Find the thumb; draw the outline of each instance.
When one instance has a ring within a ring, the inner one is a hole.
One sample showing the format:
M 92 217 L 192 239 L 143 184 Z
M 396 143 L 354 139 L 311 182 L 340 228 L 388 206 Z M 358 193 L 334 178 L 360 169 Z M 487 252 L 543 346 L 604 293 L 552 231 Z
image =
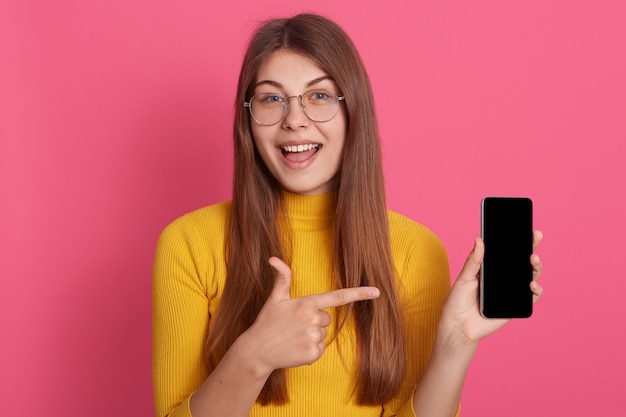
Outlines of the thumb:
M 275 281 L 274 286 L 270 294 L 269 299 L 273 299 L 277 301 L 281 301 L 290 299 L 290 287 L 292 274 L 289 266 L 278 257 L 270 257 L 269 262 L 270 266 L 273 268 Z
M 484 255 L 484 244 L 481 238 L 476 238 L 475 240 L 473 249 L 470 253 L 461 271 L 457 280 L 462 281 L 460 282 L 475 280 L 480 270 Z

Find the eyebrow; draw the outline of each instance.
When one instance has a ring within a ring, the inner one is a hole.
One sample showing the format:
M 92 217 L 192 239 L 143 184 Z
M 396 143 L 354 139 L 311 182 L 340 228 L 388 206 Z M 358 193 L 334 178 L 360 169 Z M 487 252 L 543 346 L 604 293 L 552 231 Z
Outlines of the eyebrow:
M 270 80 L 263 80 L 261 81 L 260 81 L 255 84 L 255 88 L 261 85 L 270 85 L 284 90 L 284 86 L 280 83 L 276 81 Z M 328 80 L 334 81 L 329 75 L 325 75 L 320 77 L 319 77 L 312 80 L 307 83 L 306 86 L 307 88 L 315 85 L 316 84 L 320 83 L 321 81 Z

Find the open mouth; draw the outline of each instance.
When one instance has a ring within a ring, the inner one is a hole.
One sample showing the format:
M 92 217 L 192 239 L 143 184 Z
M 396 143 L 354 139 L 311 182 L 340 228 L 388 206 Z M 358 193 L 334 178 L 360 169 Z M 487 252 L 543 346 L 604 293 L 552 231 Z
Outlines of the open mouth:
M 284 157 L 289 160 L 295 162 L 299 162 L 304 161 L 308 159 L 321 149 L 322 145 L 318 144 L 302 144 L 300 145 L 295 145 L 281 146 L 280 148 Z

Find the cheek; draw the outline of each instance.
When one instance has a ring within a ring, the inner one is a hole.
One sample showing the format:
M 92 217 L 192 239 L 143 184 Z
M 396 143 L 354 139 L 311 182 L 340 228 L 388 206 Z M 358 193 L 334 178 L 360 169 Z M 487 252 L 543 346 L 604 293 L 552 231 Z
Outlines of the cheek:
M 262 132 L 258 132 L 258 130 L 253 128 L 252 131 L 252 139 L 255 153 L 259 155 L 265 166 L 269 168 L 272 164 L 271 156 L 272 150 L 268 145 L 269 141 L 267 138 L 267 135 L 263 135 Z
M 341 122 L 333 126 L 331 130 L 328 132 L 328 136 L 336 150 L 341 154 L 343 154 L 345 147 L 347 135 L 347 126 L 343 119 L 339 121 Z
M 257 152 L 259 152 L 262 156 L 265 152 L 265 145 L 267 141 L 265 136 L 262 131 L 259 131 L 259 129 L 253 127 L 251 130 L 253 144 Z

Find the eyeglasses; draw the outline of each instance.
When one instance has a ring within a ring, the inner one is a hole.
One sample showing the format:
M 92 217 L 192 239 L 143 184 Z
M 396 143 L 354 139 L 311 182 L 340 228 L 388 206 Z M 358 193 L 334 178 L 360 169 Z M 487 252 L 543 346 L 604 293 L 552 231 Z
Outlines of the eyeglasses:
M 289 110 L 289 99 L 295 98 L 299 99 L 300 108 L 309 119 L 314 122 L 327 122 L 334 118 L 338 112 L 339 106 L 339 101 L 345 100 L 345 96 L 338 96 L 335 92 L 325 89 L 312 89 L 298 96 L 284 96 L 278 93 L 261 93 L 252 97 L 249 102 L 244 102 L 244 107 L 248 108 L 252 117 L 258 125 L 271 126 L 283 121 Z

